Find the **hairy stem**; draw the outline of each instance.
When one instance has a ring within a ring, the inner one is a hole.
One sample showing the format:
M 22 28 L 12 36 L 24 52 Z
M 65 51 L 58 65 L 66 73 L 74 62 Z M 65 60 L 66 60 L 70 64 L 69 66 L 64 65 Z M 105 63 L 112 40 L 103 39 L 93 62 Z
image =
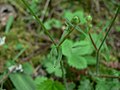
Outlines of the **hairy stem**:
M 50 2 L 50 0 L 47 0 L 43 10 L 43 13 L 41 17 L 41 21 L 43 21 L 47 10 L 48 6 Z
M 116 18 L 118 15 L 120 11 L 120 6 L 119 6 L 115 15 L 106 33 L 105 36 L 100 45 L 98 48 L 96 58 L 96 74 L 99 74 L 99 53 L 101 49 L 101 48 L 103 45 L 112 27 L 116 19 Z
M 61 59 L 60 64 L 62 72 L 62 76 L 63 80 L 66 90 L 68 90 L 67 82 L 64 70 L 64 68 L 62 60 Z
M 48 31 L 44 25 L 41 21 L 36 15 L 33 11 L 29 6 L 28 2 L 24 1 L 26 0 L 21 0 L 24 4 L 29 10 L 31 14 L 35 17 L 36 20 L 41 26 L 44 31 L 54 44 L 55 46 L 56 44 L 53 38 Z
M 65 35 L 61 42 L 60 42 L 57 47 L 58 49 L 61 45 L 71 33 L 75 28 L 75 26 L 71 28 L 71 30 L 66 34 L 68 35 Z
M 96 51 L 98 50 L 96 45 L 89 31 L 88 35 L 89 33 L 89 37 Z

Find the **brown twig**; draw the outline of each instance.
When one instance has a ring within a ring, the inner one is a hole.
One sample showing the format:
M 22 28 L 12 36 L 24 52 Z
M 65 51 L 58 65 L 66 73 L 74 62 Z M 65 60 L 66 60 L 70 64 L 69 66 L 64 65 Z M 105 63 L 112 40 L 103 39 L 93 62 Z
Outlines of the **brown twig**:
M 103 74 L 99 74 L 101 75 L 95 75 L 96 77 L 105 78 L 115 78 L 120 79 L 120 76 L 109 75 Z
M 8 76 L 17 68 L 15 67 L 5 75 L 3 77 L 0 81 L 0 84 L 4 82 L 8 77 Z
M 85 75 L 92 78 L 92 77 L 95 78 L 93 77 L 105 78 L 115 78 L 120 79 L 120 76 L 111 75 L 105 74 L 98 74 L 100 75 L 94 74 L 88 72 L 83 74 L 82 73 L 80 74 Z
M 96 51 L 98 50 L 96 45 L 90 33 L 91 32 L 88 33 L 91 41 Z

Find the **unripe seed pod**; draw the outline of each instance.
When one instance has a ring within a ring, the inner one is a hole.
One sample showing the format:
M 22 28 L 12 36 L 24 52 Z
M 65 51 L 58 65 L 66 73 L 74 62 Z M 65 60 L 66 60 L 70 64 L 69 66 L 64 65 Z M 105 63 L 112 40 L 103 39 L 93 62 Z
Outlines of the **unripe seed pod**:
M 89 28 L 92 28 L 93 25 L 91 24 L 89 24 Z
M 89 23 L 90 21 L 91 23 L 92 19 L 91 15 L 88 15 L 86 19 Z
M 74 16 L 71 21 L 71 23 L 75 25 L 80 23 L 80 18 L 78 16 Z

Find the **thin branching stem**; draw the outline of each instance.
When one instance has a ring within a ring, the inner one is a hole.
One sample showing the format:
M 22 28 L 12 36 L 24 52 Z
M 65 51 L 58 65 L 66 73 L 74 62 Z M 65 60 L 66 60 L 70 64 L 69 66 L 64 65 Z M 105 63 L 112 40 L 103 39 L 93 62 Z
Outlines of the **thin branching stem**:
M 75 28 L 75 27 L 76 26 L 72 27 L 68 34 L 66 35 L 58 45 L 57 48 L 59 48 L 62 44 L 72 32 Z
M 43 10 L 43 13 L 41 17 L 41 21 L 43 21 L 48 7 L 50 2 L 50 0 L 47 0 Z
M 29 2 L 24 1 L 26 0 L 21 0 L 24 4 L 29 10 L 32 15 L 33 15 L 36 20 L 41 26 L 44 31 L 51 40 L 56 47 L 56 44 L 53 38 L 48 31 L 44 25 L 41 21 L 36 15 L 30 7 L 28 3 Z
M 54 40 L 47 30 L 43 23 L 41 21 L 35 14 L 31 8 L 30 8 L 28 3 L 24 0 L 21 0 L 29 10 L 30 12 L 41 26 L 44 31 L 49 37 L 54 44 L 56 46 L 57 46 L 57 51 L 61 45 L 66 39 L 74 29 L 74 27 L 72 27 L 70 32 L 68 33 L 67 34 L 59 44 L 57 45 Z M 67 83 L 64 71 L 64 67 L 62 63 L 62 59 L 60 62 L 60 65 L 61 67 L 63 80 L 66 88 L 66 90 L 68 90 Z
M 96 45 L 90 33 L 90 31 L 88 32 L 89 36 L 89 37 L 96 51 L 98 50 Z
M 60 63 L 62 74 L 62 76 L 66 90 L 68 90 L 67 82 L 66 77 L 64 70 L 64 65 L 61 59 Z M 57 47 L 57 52 L 64 41 L 65 41 L 70 34 L 71 32 L 72 34 L 72 32 L 75 28 L 76 27 L 72 27 L 71 29 L 65 36 L 62 40 L 57 46 L 56 49 Z
M 62 61 L 61 59 L 60 64 L 62 72 L 62 76 L 63 80 L 66 90 L 68 90 L 67 82 L 66 77 L 64 70 L 64 66 Z
M 119 6 L 115 15 L 106 33 L 105 36 L 100 45 L 98 48 L 96 58 L 96 74 L 99 74 L 99 53 L 108 35 L 116 19 L 116 18 L 118 15 L 120 11 L 120 6 Z

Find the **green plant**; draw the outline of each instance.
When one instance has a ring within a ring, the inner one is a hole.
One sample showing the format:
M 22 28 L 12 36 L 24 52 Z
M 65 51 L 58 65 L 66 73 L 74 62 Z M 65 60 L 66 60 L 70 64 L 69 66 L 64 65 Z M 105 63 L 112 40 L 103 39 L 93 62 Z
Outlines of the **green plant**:
M 15 73 L 11 74 L 10 73 L 9 77 L 12 82 L 16 88 L 18 90 L 35 90 L 35 85 L 33 79 L 28 75 L 26 75 L 18 73 L 13 74 Z
M 54 40 L 47 30 L 45 26 L 43 24 L 34 13 L 25 0 L 22 0 L 23 2 L 27 7 L 30 11 L 31 13 L 42 27 L 45 32 L 49 37 L 52 41 L 54 43 L 55 47 L 52 48 L 52 59 L 53 57 L 58 61 L 56 61 L 55 66 L 56 68 L 57 64 L 56 63 L 59 63 L 60 62 L 61 67 L 63 75 L 64 83 L 66 85 L 65 73 L 64 72 L 62 63 L 61 58 L 62 60 L 61 46 L 64 42 L 70 33 L 75 29 L 76 29 L 77 24 L 79 24 L 79 20 L 80 21 L 78 17 L 73 17 L 70 23 L 70 21 L 66 21 L 68 22 L 67 25 L 68 26 L 64 32 L 58 44 L 55 43 Z M 75 47 L 77 47 L 73 45 L 73 46 L 72 45 L 71 41 L 70 43 L 69 42 L 69 40 L 66 44 L 66 45 L 63 45 L 62 50 L 63 48 L 63 54 L 67 56 L 69 65 L 70 65 L 79 69 L 83 69 L 87 67 L 87 63 L 84 58 L 79 56 L 80 55 L 81 55 L 90 54 L 94 51 L 92 50 L 90 50 L 89 49 L 90 49 L 91 49 L 90 44 L 87 44 L 89 43 L 82 41 L 84 42 L 82 42 L 84 46 L 86 46 L 85 48 L 86 50 L 87 48 L 89 51 L 85 50 L 87 51 L 83 53 L 83 52 L 80 54 L 78 53 L 80 52 L 76 51 L 78 48 L 77 49 L 69 50 L 70 49 L 73 47 Z M 102 47 L 105 40 L 113 24 L 113 21 L 114 23 L 116 17 L 117 17 L 119 10 L 119 8 L 116 14 L 114 19 L 113 19 L 111 24 L 103 40 L 102 41 L 102 42 L 98 48 L 97 50 L 97 48 L 95 44 L 94 45 L 94 40 L 92 38 L 90 32 L 89 34 L 90 40 L 91 38 L 92 43 L 96 49 L 97 51 L 97 65 L 96 63 L 97 73 L 99 70 L 98 71 L 99 64 L 98 66 L 99 62 L 99 59 L 98 61 L 99 56 L 99 52 L 101 48 Z M 93 20 L 90 18 L 92 17 L 88 17 L 87 19 L 88 23 L 87 21 L 88 25 L 88 32 L 92 26 L 89 21 Z M 72 46 L 69 46 L 67 49 L 65 48 L 66 46 L 68 43 Z M 82 20 L 84 18 L 80 19 L 83 21 L 82 23 L 86 23 L 84 22 L 86 21 L 84 20 Z M 81 43 L 77 43 L 78 47 Z M 78 62 L 80 61 L 76 61 L 80 59 L 82 61 Z M 83 32 L 86 36 L 87 38 L 88 36 Z M 79 63 L 81 65 L 76 65 Z M 81 50 L 82 49 L 81 47 L 79 48 Z M 82 12 L 77 12 L 80 13 Z M 66 88 L 67 90 L 67 85 Z M 69 52 L 70 51 L 72 52 Z
M 58 28 L 62 27 L 62 25 L 60 21 L 54 18 L 52 19 L 47 20 L 44 24 L 47 29 L 49 30 L 53 27 Z
M 14 18 L 13 16 L 10 16 L 7 23 L 5 31 L 6 35 L 8 33 L 13 22 Z
M 38 87 L 37 90 L 65 90 L 64 86 L 59 82 L 57 81 L 53 81 L 48 79 L 48 80 L 43 81 Z
M 52 58 L 50 54 L 48 54 L 46 58 L 45 56 L 42 61 L 43 66 L 47 69 L 46 70 L 49 74 L 53 74 L 58 77 L 62 77 L 62 73 L 59 62 L 56 67 L 55 65 L 56 59 L 56 58 L 52 56 Z
M 108 34 L 110 31 L 116 19 L 116 18 L 118 15 L 120 11 L 120 6 L 119 6 L 115 15 L 112 21 L 111 22 L 111 23 L 106 33 L 106 34 L 103 39 L 100 45 L 97 50 L 96 61 L 97 61 L 96 66 L 96 72 L 98 75 L 99 71 L 99 61 L 100 63 L 99 58 L 99 54 L 102 47 L 108 35 Z
M 24 0 L 19 0 L 22 1 L 26 8 L 27 8 L 28 12 L 32 14 L 33 18 L 37 21 L 39 25 L 37 29 L 38 29 L 42 28 L 44 32 L 49 38 L 52 42 L 51 48 L 50 52 L 46 55 L 44 57 L 42 61 L 40 61 L 41 64 L 43 69 L 45 68 L 47 72 L 48 77 L 46 76 L 37 76 L 34 81 L 31 77 L 31 76 L 36 69 L 34 71 L 33 65 L 32 61 L 30 61 L 32 64 L 28 63 L 24 63 L 24 59 L 26 62 L 28 59 L 32 59 L 32 60 L 37 61 L 41 59 L 41 55 L 35 57 L 38 57 L 34 59 L 31 58 L 33 58 L 35 53 L 39 54 L 38 52 L 40 49 L 33 51 L 33 43 L 31 44 L 23 45 L 23 43 L 26 44 L 26 41 L 30 42 L 38 41 L 34 44 L 38 44 L 38 42 L 43 40 L 39 40 L 39 35 L 35 33 L 37 32 L 32 30 L 30 31 L 36 34 L 35 38 L 37 37 L 37 40 L 33 39 L 33 34 L 30 36 L 25 34 L 20 31 L 16 31 L 14 34 L 12 29 L 11 31 L 10 28 L 13 21 L 12 17 L 10 17 L 6 26 L 5 33 L 6 31 L 6 37 L 9 38 L 8 42 L 3 45 L 3 48 L 0 48 L 1 50 L 1 56 L 6 57 L 8 60 L 6 68 L 9 70 L 5 70 L 0 76 L 1 89 L 3 89 L 3 83 L 6 82 L 7 78 L 9 78 L 8 81 L 12 82 L 12 86 L 14 86 L 15 90 L 36 90 L 34 89 L 41 90 L 77 90 L 75 89 L 82 90 L 94 90 L 92 89 L 99 90 L 110 90 L 112 87 L 112 90 L 119 90 L 119 81 L 111 78 L 119 78 L 119 72 L 106 68 L 105 67 L 101 65 L 103 70 L 102 72 L 106 74 L 111 74 L 116 76 L 106 75 L 102 75 L 98 73 L 99 71 L 99 63 L 102 63 L 102 61 L 98 59 L 101 54 L 102 58 L 103 60 L 104 58 L 107 62 L 110 59 L 108 46 L 107 45 L 105 41 L 108 34 L 116 18 L 119 11 L 119 8 L 111 24 L 111 22 L 106 24 L 98 36 L 98 32 L 91 29 L 94 29 L 92 23 L 93 18 L 89 15 L 86 18 L 85 14 L 87 14 L 81 8 L 76 10 L 73 10 L 72 13 L 68 10 L 64 10 L 63 17 L 65 18 L 66 24 L 65 28 L 62 35 L 59 40 L 54 37 L 53 33 L 51 34 L 48 32 L 54 32 L 50 29 L 54 29 L 53 26 L 56 29 L 61 29 L 62 25 L 62 21 L 60 21 L 52 16 L 52 19 L 45 18 L 45 23 L 43 19 L 40 20 L 39 16 L 41 12 L 39 12 L 37 4 L 42 1 L 34 0 L 32 0 L 31 4 L 30 5 Z M 11 56 L 7 55 L 6 51 L 10 50 L 13 52 Z M 21 36 L 24 37 L 25 41 L 20 39 L 21 40 L 16 39 Z M 30 51 L 30 56 L 26 57 L 27 56 L 29 51 Z M 20 69 L 16 69 L 20 66 L 23 67 Z M 50 0 L 50 5 L 52 8 L 52 3 Z M 35 45 L 35 50 L 36 48 L 40 45 Z M 94 74 L 94 73 L 95 68 L 96 70 L 96 74 Z M 69 3 L 73 4 L 73 0 Z M 73 41 L 71 37 L 76 39 Z M 78 83 L 80 79 L 80 83 L 78 87 L 78 84 Z M 108 31 L 107 31 L 107 27 L 109 27 Z M 28 45 L 32 45 L 29 48 Z M 12 48 L 8 47 L 12 45 Z M 52 79 L 48 79 L 49 76 Z M 46 12 L 47 8 L 46 10 L 42 10 Z M 22 35 L 20 35 L 16 34 L 18 33 Z M 105 37 L 103 37 L 103 36 L 105 33 Z M 64 85 L 61 83 L 63 81 Z M 96 51 L 97 53 L 97 58 L 96 55 Z M 108 83 L 106 82 L 111 82 L 112 83 Z M 13 2 L 15 1 L 9 0 Z M 21 60 L 19 63 L 19 59 Z M 21 61 L 23 62 L 21 65 Z M 96 69 L 94 66 L 96 65 Z M 24 30 L 23 27 L 22 30 Z M 76 38 L 77 35 L 77 40 Z M 43 42 L 44 44 L 44 39 Z M 16 43 L 11 43 L 14 42 Z M 103 52 L 105 53 L 100 53 Z M 17 55 L 15 54 L 18 53 Z M 110 85 L 111 87 L 108 86 Z

